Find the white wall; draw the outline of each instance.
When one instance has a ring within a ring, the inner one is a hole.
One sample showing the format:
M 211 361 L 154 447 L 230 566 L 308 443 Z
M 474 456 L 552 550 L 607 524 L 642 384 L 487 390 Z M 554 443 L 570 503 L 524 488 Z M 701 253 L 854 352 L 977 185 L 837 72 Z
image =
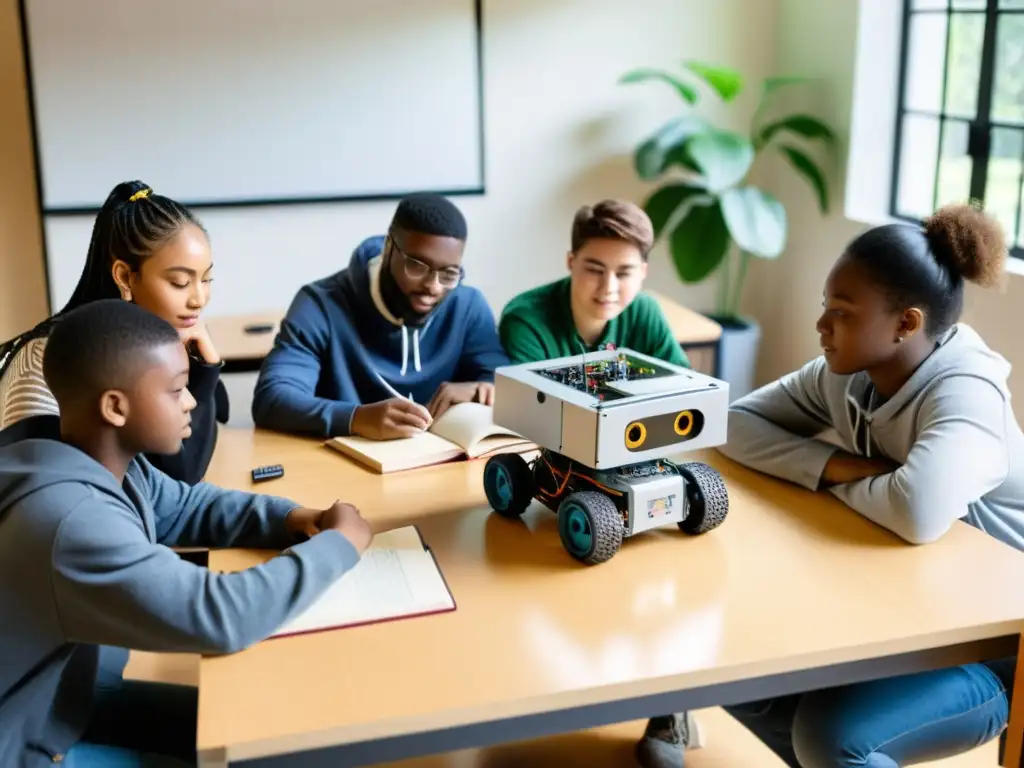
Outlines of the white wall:
M 686 57 L 735 66 L 756 81 L 773 71 L 777 0 L 636 0 L 632 4 L 617 0 L 485 0 L 484 9 L 487 195 L 477 198 L 455 198 L 468 217 L 470 231 L 466 260 L 469 281 L 483 289 L 497 312 L 516 292 L 563 274 L 571 218 L 577 206 L 610 195 L 642 201 L 645 187 L 635 180 L 629 157 L 635 144 L 677 108 L 677 98 L 666 86 L 619 86 L 615 81 L 628 68 L 645 65 L 675 68 Z M 376 203 L 200 212 L 212 235 L 217 266 L 210 314 L 230 314 L 285 306 L 302 284 L 344 267 L 355 244 L 364 236 L 384 231 L 395 204 Z M 64 256 L 51 278 L 54 303 L 60 306 L 78 281 L 92 220 L 66 221 L 50 232 L 50 248 Z M 663 250 L 653 256 L 650 285 L 694 306 L 707 306 L 712 287 L 681 287 Z M 401 119 L 401 104 L 381 104 L 381 119 Z
M 842 141 L 840 163 L 833 187 L 834 203 L 830 217 L 820 217 L 804 184 L 779 163 L 773 171 L 773 186 L 789 209 L 792 236 L 787 251 L 775 262 L 752 266 L 750 281 L 758 290 L 748 290 L 744 307 L 765 325 L 758 379 L 765 382 L 799 366 L 820 352 L 814 325 L 820 311 L 821 290 L 828 270 L 850 240 L 870 225 L 883 220 L 887 199 L 873 199 L 889 193 L 888 180 L 871 188 L 888 169 L 877 167 L 876 159 L 888 157 L 894 93 L 884 88 L 857 94 L 861 103 L 876 105 L 873 114 L 854 117 L 855 75 L 859 65 L 868 76 L 875 75 L 895 58 L 893 51 L 872 50 L 870 61 L 857 60 L 857 34 L 860 9 L 884 14 L 895 0 L 779 0 L 777 17 L 779 69 L 822 78 L 813 107 L 838 130 Z M 964 320 L 974 326 L 988 343 L 1018 367 L 1024 367 L 1024 337 L 1017 331 L 1024 302 L 1024 276 L 1013 273 L 1002 292 L 968 288 Z M 857 126 L 852 136 L 863 138 L 869 151 L 871 140 L 884 148 L 854 155 L 849 162 L 863 171 L 867 162 L 869 175 L 850 185 L 846 153 L 850 149 L 851 125 Z M 892 37 L 892 28 L 879 23 L 876 18 L 865 18 L 861 28 L 873 43 Z M 1011 377 L 1011 390 L 1024 401 L 1024 378 L 1018 373 Z M 844 210 L 847 202 L 851 204 L 851 219 Z

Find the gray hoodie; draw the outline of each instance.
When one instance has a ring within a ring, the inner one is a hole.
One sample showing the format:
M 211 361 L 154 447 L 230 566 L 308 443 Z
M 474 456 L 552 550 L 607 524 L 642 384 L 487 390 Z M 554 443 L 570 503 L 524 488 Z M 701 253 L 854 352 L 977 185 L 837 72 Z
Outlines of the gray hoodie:
M 862 515 L 914 544 L 935 541 L 959 518 L 1017 549 L 1024 549 L 1024 438 L 1013 414 L 1006 382 L 1011 367 L 1003 357 L 989 349 L 973 329 L 960 323 L 943 336 L 937 348 L 893 397 L 883 403 L 865 372 L 843 377 L 830 373 L 823 357 L 735 402 L 729 413 L 728 444 L 720 449 L 728 457 L 763 472 L 816 490 L 826 463 L 837 447 L 819 438 L 823 432 L 833 428 L 847 452 L 869 457 L 885 457 L 901 465 L 895 472 L 830 488 L 833 494 Z
M 79 450 L 56 440 L 29 439 L 0 448 L 0 687 L 0 766 L 45 766 L 79 740 L 88 717 L 97 668 L 97 644 L 155 651 L 215 654 L 235 652 L 266 637 L 307 605 L 360 560 L 352 544 L 337 531 L 322 532 L 303 544 L 292 541 L 283 524 L 288 512 L 298 505 L 284 499 L 222 490 L 207 484 L 191 486 L 169 479 L 141 458 L 132 462 L 122 487 L 104 467 Z M 292 547 L 264 564 L 238 573 L 219 574 L 182 560 L 168 546 Z

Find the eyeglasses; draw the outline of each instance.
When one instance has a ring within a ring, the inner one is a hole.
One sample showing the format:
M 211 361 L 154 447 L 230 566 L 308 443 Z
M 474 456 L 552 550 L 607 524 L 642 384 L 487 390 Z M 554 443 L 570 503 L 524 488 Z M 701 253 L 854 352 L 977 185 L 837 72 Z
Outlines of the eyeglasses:
M 461 268 L 450 267 L 435 269 L 429 265 L 405 253 L 390 236 L 389 239 L 394 250 L 402 256 L 404 273 L 409 279 L 426 283 L 436 275 L 439 283 L 443 288 L 452 289 L 459 285 L 463 276 L 463 272 Z

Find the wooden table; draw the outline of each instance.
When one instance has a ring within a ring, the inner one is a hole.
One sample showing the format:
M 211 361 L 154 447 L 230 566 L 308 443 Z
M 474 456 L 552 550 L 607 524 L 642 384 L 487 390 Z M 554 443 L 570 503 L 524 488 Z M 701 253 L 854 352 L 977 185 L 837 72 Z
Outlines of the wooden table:
M 1024 567 L 1021 554 L 961 522 L 937 543 L 913 548 L 852 512 L 826 494 L 813 494 L 740 468 L 714 452 L 700 455 L 723 472 L 731 494 L 731 515 L 720 528 L 699 538 L 674 530 L 656 531 L 627 540 L 613 560 L 590 569 L 570 559 L 559 542 L 554 515 L 535 505 L 519 524 L 488 513 L 482 490 L 483 462 L 461 463 L 385 476 L 374 475 L 315 441 L 226 428 L 207 478 L 224 486 L 249 489 L 249 469 L 260 464 L 281 463 L 286 475 L 257 489 L 321 507 L 340 497 L 356 504 L 378 530 L 415 522 L 433 549 L 459 606 L 450 614 L 263 642 L 232 656 L 201 660 L 198 744 L 203 765 L 357 765 L 566 732 L 683 709 L 694 709 L 1013 654 L 1024 621 Z M 210 554 L 211 568 L 234 571 L 264 560 L 269 553 L 224 550 Z
M 262 361 L 271 350 L 285 312 L 281 310 L 269 310 L 261 313 L 213 317 L 206 320 L 209 333 L 224 362 L 226 373 L 258 370 Z M 691 355 L 694 368 L 713 375 L 717 345 L 722 333 L 721 326 L 709 318 L 684 306 L 661 294 L 649 291 L 650 295 L 659 303 L 676 338 Z

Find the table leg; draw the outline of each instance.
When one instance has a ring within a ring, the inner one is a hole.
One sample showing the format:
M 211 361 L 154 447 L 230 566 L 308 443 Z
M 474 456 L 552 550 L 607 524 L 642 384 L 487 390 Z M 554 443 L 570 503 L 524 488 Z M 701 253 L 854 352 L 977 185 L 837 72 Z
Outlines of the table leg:
M 1003 768 L 1021 768 L 1022 747 L 1024 747 L 1024 665 L 1021 661 L 1024 650 L 1024 634 L 1022 634 L 1019 641 L 1016 670 L 1014 680 L 1012 702 L 1010 711 L 1004 755 L 1001 764 Z

